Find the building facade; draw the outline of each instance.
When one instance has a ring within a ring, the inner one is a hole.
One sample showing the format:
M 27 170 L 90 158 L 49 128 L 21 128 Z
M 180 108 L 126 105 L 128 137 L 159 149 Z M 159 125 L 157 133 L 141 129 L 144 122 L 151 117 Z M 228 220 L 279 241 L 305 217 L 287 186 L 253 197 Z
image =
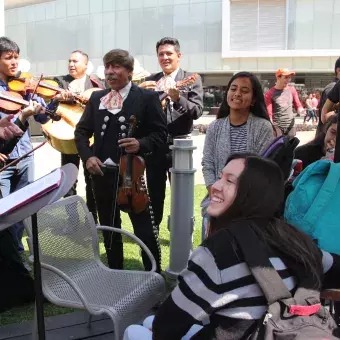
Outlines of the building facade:
M 274 85 L 274 71 L 279 67 L 287 67 L 297 71 L 295 83 L 307 89 L 321 89 L 332 79 L 335 59 L 340 56 L 340 41 L 337 36 L 340 31 L 340 0 L 56 0 L 52 1 L 30 0 L 4 0 L 5 10 L 5 35 L 16 41 L 21 49 L 21 56 L 31 62 L 30 72 L 35 74 L 58 75 L 67 73 L 67 63 L 70 52 L 76 49 L 81 49 L 88 53 L 95 73 L 102 64 L 102 56 L 112 48 L 128 49 L 150 73 L 159 71 L 155 48 L 156 41 L 165 36 L 172 36 L 179 39 L 183 55 L 181 66 L 188 71 L 198 72 L 202 75 L 204 84 L 212 92 L 226 85 L 231 76 L 236 72 L 243 70 L 255 72 L 262 81 L 264 88 Z

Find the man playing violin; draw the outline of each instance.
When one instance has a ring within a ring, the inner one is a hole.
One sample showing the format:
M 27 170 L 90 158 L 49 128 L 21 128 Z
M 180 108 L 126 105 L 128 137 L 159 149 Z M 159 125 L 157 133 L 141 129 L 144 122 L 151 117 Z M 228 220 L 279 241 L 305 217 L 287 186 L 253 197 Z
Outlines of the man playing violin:
M 187 138 L 193 128 L 193 121 L 199 118 L 203 112 L 203 91 L 201 78 L 198 76 L 194 83 L 182 91 L 177 88 L 175 83 L 192 75 L 191 73 L 184 71 L 180 68 L 180 62 L 182 55 L 180 51 L 180 45 L 177 39 L 166 37 L 157 42 L 156 49 L 159 64 L 163 71 L 147 77 L 145 82 L 138 86 L 162 93 L 166 92 L 168 95 L 163 106 L 167 121 L 168 133 L 168 145 L 165 150 L 156 155 L 147 158 L 147 177 L 148 187 L 155 214 L 156 225 L 158 225 L 162 222 L 166 186 L 167 174 L 172 162 L 169 146 L 173 144 L 173 139 L 178 138 Z
M 61 102 L 73 102 L 73 95 L 81 95 L 86 90 L 93 88 L 104 88 L 104 87 L 100 80 L 96 77 L 87 75 L 88 59 L 88 55 L 80 50 L 75 50 L 70 54 L 68 65 L 68 73 L 67 75 L 55 77 L 54 80 L 57 81 L 60 87 L 67 90 L 55 96 L 54 100 Z M 96 204 L 93 193 L 90 175 L 84 163 L 84 175 L 86 186 L 86 197 L 87 205 L 94 218 L 97 224 L 97 211 Z M 80 158 L 78 154 L 65 154 L 61 153 L 61 164 L 62 166 L 68 163 L 73 163 L 79 170 Z M 66 196 L 76 195 L 77 193 L 76 188 L 77 182 L 76 182 Z
M 14 306 L 33 302 L 35 298 L 34 286 L 34 282 L 32 277 L 23 263 L 18 250 L 17 242 L 15 242 L 12 234 L 12 230 L 9 228 L 0 232 L 0 270 L 1 274 L 0 289 L 0 313 L 9 308 L 13 308 Z M 17 125 L 12 122 L 14 116 L 10 114 L 0 120 L 0 152 L 3 152 L 3 149 L 8 141 L 22 137 L 23 132 Z
M 46 103 L 40 98 L 35 95 L 34 101 L 30 100 L 30 105 L 14 116 L 15 123 L 24 133 L 17 143 L 12 144 L 12 150 L 7 150 L 6 153 L 0 153 L 0 159 L 2 162 L 9 163 L 32 150 L 32 146 L 28 129 L 29 125 L 28 120 L 30 116 L 34 116 L 35 120 L 43 124 L 48 120 L 48 116 L 44 114 Z M 34 180 L 34 159 L 32 153 L 15 165 L 11 166 L 7 169 L 0 173 L 0 186 L 2 195 L 5 196 L 25 186 Z M 15 76 L 18 70 L 18 65 L 20 49 L 16 43 L 5 37 L 0 37 L 0 91 L 9 91 L 8 83 L 11 78 Z M 19 253 L 23 254 L 24 248 L 21 239 L 23 234 L 24 228 L 23 222 L 19 222 L 12 227 L 13 236 L 18 247 Z M 0 117 L 3 118 L 8 115 L 3 113 L 0 108 Z M 27 264 L 27 269 L 30 268 Z
M 120 207 L 116 205 L 117 201 L 116 192 L 119 187 L 117 172 L 122 150 L 128 154 L 139 155 L 143 157 L 148 153 L 157 152 L 166 142 L 167 131 L 165 118 L 157 94 L 138 87 L 131 82 L 134 65 L 134 59 L 127 51 L 116 49 L 105 54 L 103 59 L 105 70 L 105 78 L 110 89 L 99 91 L 93 93 L 75 130 L 75 140 L 78 151 L 88 170 L 92 175 L 93 185 L 100 223 L 106 225 L 121 228 Z M 138 214 L 129 212 L 129 216 L 133 226 L 135 234 L 144 242 L 156 259 L 157 268 L 160 272 L 160 250 L 158 240 L 158 231 L 153 222 L 152 212 L 147 209 Z M 109 268 L 123 268 L 123 247 L 121 234 L 104 231 L 103 233 Z M 132 138 L 128 138 L 129 120 L 131 115 L 136 116 L 137 126 Z M 143 263 L 146 270 L 151 270 L 151 263 L 146 254 L 142 252 Z M 93 151 L 89 145 L 89 139 L 94 136 Z M 107 170 L 110 163 L 113 168 L 113 172 Z

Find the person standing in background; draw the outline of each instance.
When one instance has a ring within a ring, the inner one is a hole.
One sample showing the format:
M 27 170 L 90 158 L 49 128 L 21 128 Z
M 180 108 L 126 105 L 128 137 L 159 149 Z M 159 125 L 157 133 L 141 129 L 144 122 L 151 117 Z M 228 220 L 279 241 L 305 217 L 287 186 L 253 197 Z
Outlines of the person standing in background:
M 294 117 L 293 106 L 299 114 L 304 111 L 295 87 L 289 85 L 295 72 L 285 68 L 281 68 L 276 71 L 276 79 L 277 81 L 275 86 L 265 93 L 265 102 L 269 116 L 278 134 L 286 135 L 292 137 L 296 135 L 295 119 Z

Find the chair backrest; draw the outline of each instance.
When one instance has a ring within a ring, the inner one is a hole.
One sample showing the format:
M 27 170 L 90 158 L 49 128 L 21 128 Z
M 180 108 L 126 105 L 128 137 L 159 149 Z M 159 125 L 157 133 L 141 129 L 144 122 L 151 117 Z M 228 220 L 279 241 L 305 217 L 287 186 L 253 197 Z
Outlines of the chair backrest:
M 85 265 L 95 260 L 98 256 L 98 243 L 97 234 L 93 217 L 82 198 L 78 196 L 72 196 L 58 201 L 41 209 L 37 215 L 40 252 L 40 261 L 62 270 L 67 274 L 70 269 L 73 273 L 75 263 Z M 25 222 L 29 237 L 28 242 L 32 251 L 31 222 L 29 217 Z

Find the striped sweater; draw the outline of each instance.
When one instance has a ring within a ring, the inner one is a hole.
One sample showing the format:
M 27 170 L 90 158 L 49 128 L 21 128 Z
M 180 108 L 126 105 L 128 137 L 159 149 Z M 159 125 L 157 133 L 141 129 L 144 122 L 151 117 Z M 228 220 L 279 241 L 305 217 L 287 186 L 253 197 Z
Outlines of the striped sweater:
M 236 243 L 230 234 L 221 230 L 207 240 L 192 253 L 186 270 L 184 270 L 179 278 L 179 283 L 167 300 L 161 306 L 155 318 L 153 325 L 153 339 L 172 340 L 180 340 L 187 332 L 193 324 L 209 325 L 203 329 L 200 339 L 245 339 L 254 329 L 256 325 L 256 320 L 261 318 L 267 307 L 267 302 L 260 288 L 244 260 L 243 256 Z M 294 293 L 299 277 L 303 271 L 296 267 L 296 263 L 290 263 L 268 248 L 268 253 L 272 264 L 278 272 L 289 290 Z M 336 287 L 340 271 L 339 257 L 323 252 L 323 263 L 326 274 L 324 283 L 325 288 Z

